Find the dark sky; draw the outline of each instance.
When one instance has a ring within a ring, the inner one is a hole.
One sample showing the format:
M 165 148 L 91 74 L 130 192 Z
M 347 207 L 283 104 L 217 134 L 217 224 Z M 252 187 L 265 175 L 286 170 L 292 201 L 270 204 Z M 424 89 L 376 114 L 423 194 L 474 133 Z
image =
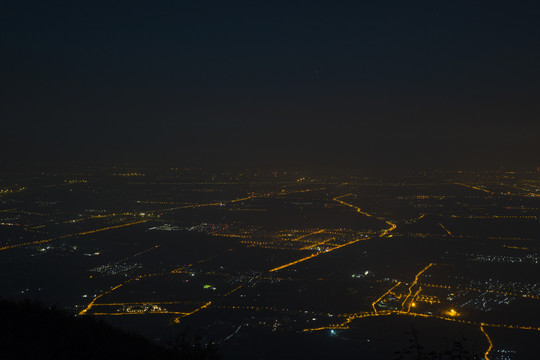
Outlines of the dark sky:
M 0 8 L 0 95 L 1 140 L 2 162 L 113 163 L 185 165 L 300 166 L 358 168 L 391 168 L 428 167 L 451 168 L 532 168 L 540 164 L 540 1 L 324 1 L 251 1 L 242 3 L 226 1 L 106 1 L 15 1 L 2 1 Z

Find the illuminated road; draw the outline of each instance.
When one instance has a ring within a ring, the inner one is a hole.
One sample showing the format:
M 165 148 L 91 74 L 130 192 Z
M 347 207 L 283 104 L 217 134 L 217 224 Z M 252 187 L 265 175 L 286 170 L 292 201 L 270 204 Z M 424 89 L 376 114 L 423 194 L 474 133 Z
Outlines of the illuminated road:
M 310 259 L 316 257 L 322 253 L 320 252 L 319 252 L 300 259 L 294 261 L 281 266 L 279 266 L 268 271 L 270 272 L 274 272 L 297 264 Z
M 305 238 L 313 235 L 322 233 L 326 231 L 327 230 L 323 229 L 321 230 L 315 231 L 311 233 L 303 235 L 297 238 L 289 240 L 292 241 L 299 241 Z
M 443 224 L 439 222 L 440 223 L 438 223 L 443 230 L 445 230 L 449 236 L 453 236 L 453 235 Z
M 97 296 L 88 304 L 86 308 L 79 312 L 79 315 L 85 315 L 92 307 L 98 299 L 108 294 L 121 287 L 127 283 L 132 281 L 134 279 L 130 279 L 120 284 L 115 286 L 109 290 Z
M 360 238 L 341 245 L 336 246 L 333 248 L 327 249 L 323 251 L 318 252 L 309 256 L 302 258 L 286 264 L 269 270 L 269 272 L 273 272 L 276 271 L 295 265 L 299 263 L 313 258 L 323 254 L 326 254 L 332 251 L 351 245 L 360 241 L 371 239 L 369 237 L 367 238 Z
M 386 221 L 386 222 L 390 227 L 387 229 L 383 230 L 381 234 L 380 233 L 380 237 L 384 237 L 388 235 L 391 232 L 397 228 L 397 226 L 396 224 L 391 222 L 392 221 Z
M 353 195 L 351 194 L 347 194 L 337 197 L 333 198 L 333 200 L 338 202 L 342 204 L 343 205 L 350 207 L 354 209 L 359 213 L 366 216 L 370 217 L 374 215 L 372 215 L 366 212 L 362 211 L 362 209 L 354 205 L 341 200 L 339 199 Z
M 471 185 L 466 184 L 462 183 L 454 182 L 454 184 L 458 185 L 472 189 L 484 192 L 489 194 L 493 194 L 494 193 L 490 191 L 482 188 Z
M 489 336 L 485 330 L 484 327 L 484 323 L 481 323 L 480 325 L 480 329 L 481 331 L 485 336 L 487 340 L 489 345 L 487 350 L 486 350 L 484 354 L 484 358 L 485 360 L 489 360 L 489 358 L 488 356 L 490 352 L 493 347 L 493 344 Z
M 140 221 L 132 222 L 124 224 L 102 228 L 89 231 L 72 234 L 65 235 L 53 238 L 25 243 L 11 245 L 0 248 L 0 251 L 2 251 L 20 247 L 34 245 L 42 244 L 54 241 L 56 240 L 68 238 L 76 236 L 82 236 L 100 232 L 130 226 L 146 222 L 149 220 L 142 220 Z
M 408 299 L 411 297 L 412 293 L 412 288 L 416 285 L 418 281 L 420 276 L 431 267 L 436 264 L 432 263 L 430 263 L 418 273 L 416 275 L 414 279 L 414 280 L 409 287 L 407 296 L 403 302 L 401 306 L 402 306 L 402 311 Z
M 139 252 L 131 256 L 125 258 L 119 261 L 121 262 L 125 262 L 136 257 L 154 250 L 158 249 L 161 245 L 156 245 L 154 246 L 149 248 L 145 250 Z
M 348 194 L 344 195 L 333 198 L 333 200 L 338 202 L 343 205 L 350 207 L 356 210 L 356 212 L 368 217 L 372 217 L 373 215 L 363 211 L 362 209 L 350 203 L 340 200 L 341 199 L 345 197 L 351 196 L 353 194 Z M 382 218 L 377 218 L 384 221 L 390 226 L 388 229 L 383 230 L 381 234 L 380 233 L 380 237 L 384 237 L 386 236 L 391 232 L 396 229 L 397 225 L 394 223 L 390 221 L 386 220 Z
M 273 196 L 281 196 L 299 193 L 303 193 L 315 191 L 326 190 L 326 188 L 317 188 L 315 189 L 311 189 L 297 190 L 291 191 L 281 190 L 281 192 L 271 193 L 258 194 L 258 195 L 253 194 L 245 197 L 232 200 L 227 200 L 219 202 L 211 203 L 207 203 L 188 205 L 176 207 L 157 210 L 148 210 L 148 213 L 160 213 L 178 210 L 185 209 L 205 207 L 216 206 L 224 206 L 227 204 L 234 203 L 256 199 L 261 198 L 269 198 Z
M 323 245 L 331 241 L 337 239 L 334 237 L 328 239 L 315 244 L 311 244 L 299 249 L 300 250 L 309 250 L 321 245 Z

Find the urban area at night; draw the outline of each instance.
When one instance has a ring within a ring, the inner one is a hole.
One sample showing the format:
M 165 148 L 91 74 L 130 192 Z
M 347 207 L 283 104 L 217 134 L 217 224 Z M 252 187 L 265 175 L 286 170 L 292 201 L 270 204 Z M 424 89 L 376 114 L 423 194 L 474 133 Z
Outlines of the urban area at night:
M 235 173 L 188 168 L 152 169 L 129 169 L 110 168 L 68 172 L 24 172 L 2 173 L 0 177 L 1 284 L 3 297 L 11 299 L 35 299 L 61 307 L 81 317 L 92 316 L 160 342 L 182 332 L 192 332 L 217 346 L 225 359 L 256 358 L 262 352 L 274 358 L 297 358 L 359 354 L 373 358 L 392 358 L 406 350 L 413 333 L 427 350 L 440 350 L 458 341 L 468 353 L 496 359 L 534 358 L 540 337 L 539 227 L 540 191 L 538 172 L 420 172 L 399 176 L 315 176 L 302 172 L 249 170 Z
M 0 360 L 474 360 L 528 360 L 540 358 L 540 0 L 469 0 L 363 1 L 38 1 L 0 0 L 0 342 Z

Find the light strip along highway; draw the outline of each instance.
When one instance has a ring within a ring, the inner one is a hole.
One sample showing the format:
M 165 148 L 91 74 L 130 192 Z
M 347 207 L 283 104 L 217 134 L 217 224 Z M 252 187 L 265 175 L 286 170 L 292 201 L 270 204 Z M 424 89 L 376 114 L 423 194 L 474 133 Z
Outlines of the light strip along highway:
M 489 358 L 488 356 L 490 352 L 493 347 L 493 344 L 489 336 L 485 330 L 484 327 L 485 324 L 483 323 L 480 324 L 480 329 L 481 331 L 485 336 L 487 340 L 489 345 L 487 350 L 486 350 L 484 354 L 484 358 L 485 360 L 489 360 Z
M 343 205 L 350 207 L 354 209 L 359 213 L 365 216 L 372 217 L 373 215 L 366 212 L 362 211 L 362 209 L 350 203 L 340 200 L 340 199 L 344 197 L 350 196 L 353 194 L 347 194 L 345 195 L 344 195 L 333 198 L 333 200 L 338 202 Z M 391 232 L 396 229 L 397 225 L 394 223 L 390 221 L 386 220 L 382 218 L 377 218 L 384 221 L 390 226 L 390 228 L 383 230 L 381 234 L 380 233 L 380 237 L 383 237 L 387 235 Z
M 362 209 L 356 206 L 341 200 L 338 200 L 345 197 L 351 196 L 353 194 L 347 194 L 345 195 L 344 195 L 333 198 L 333 200 L 338 202 L 342 204 L 343 205 L 350 207 L 354 209 L 359 213 L 366 216 L 370 217 L 374 215 L 372 215 L 366 212 L 362 211 Z
M 480 191 L 490 194 L 492 194 L 494 193 L 490 191 L 482 188 L 471 185 L 466 184 L 457 182 L 454 182 L 454 184 L 469 188 Z
M 272 272 L 280 270 L 296 264 L 310 259 L 316 257 L 320 255 L 325 254 L 343 247 L 348 246 L 360 241 L 371 239 L 369 238 L 359 238 L 361 239 L 356 239 L 347 243 L 337 246 L 333 248 L 318 252 L 309 256 L 302 258 L 281 266 L 269 270 L 269 272 Z
M 439 224 L 442 229 L 446 231 L 449 236 L 453 236 L 453 235 L 443 224 L 439 222 L 438 224 Z
M 311 244 L 301 248 L 298 250 L 308 250 L 313 248 L 317 246 L 319 246 L 336 239 L 337 238 L 333 237 L 315 244 Z
M 412 288 L 416 285 L 418 281 L 420 276 L 431 267 L 436 264 L 433 263 L 430 263 L 416 275 L 414 280 L 409 287 L 409 292 L 402 304 L 402 311 L 407 301 L 410 297 L 412 294 Z
M 63 235 L 58 237 L 42 240 L 31 242 L 11 245 L 0 248 L 0 251 L 26 246 L 35 245 L 46 243 L 56 240 L 77 236 L 82 236 L 99 232 L 104 231 L 125 227 L 134 225 L 146 222 L 147 220 L 142 220 L 140 221 L 132 222 L 119 225 L 115 226 L 111 226 L 99 229 L 83 232 L 73 234 Z
M 281 192 L 271 193 L 267 193 L 256 195 L 255 194 L 241 198 L 212 203 L 207 203 L 188 205 L 177 207 L 155 210 L 148 210 L 147 213 L 160 213 L 184 209 L 204 207 L 215 206 L 223 206 L 230 203 L 234 203 L 239 202 L 261 198 L 268 198 L 274 196 L 281 196 L 293 194 L 298 193 L 302 193 L 323 190 L 327 188 L 317 188 L 315 189 L 310 189 L 290 191 L 286 191 L 282 188 Z
M 303 235 L 294 239 L 291 239 L 291 241 L 299 241 L 303 239 L 312 235 L 318 234 L 322 233 L 326 231 L 327 230 L 323 229 L 321 230 L 315 231 L 311 233 Z

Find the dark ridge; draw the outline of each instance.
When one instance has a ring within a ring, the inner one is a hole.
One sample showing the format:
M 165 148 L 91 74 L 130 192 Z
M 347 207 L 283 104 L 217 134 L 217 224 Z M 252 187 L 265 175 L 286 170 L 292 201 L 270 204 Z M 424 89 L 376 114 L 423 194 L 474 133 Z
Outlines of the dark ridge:
M 86 359 L 90 360 L 109 359 L 215 359 L 216 355 L 214 348 L 204 345 L 196 338 L 190 338 L 186 336 L 179 337 L 171 347 L 163 347 L 153 343 L 141 336 L 128 333 L 110 325 L 103 321 L 88 317 L 77 317 L 65 311 L 54 308 L 49 308 L 37 302 L 27 300 L 19 302 L 0 300 L 0 359 L 6 360 L 11 359 Z

